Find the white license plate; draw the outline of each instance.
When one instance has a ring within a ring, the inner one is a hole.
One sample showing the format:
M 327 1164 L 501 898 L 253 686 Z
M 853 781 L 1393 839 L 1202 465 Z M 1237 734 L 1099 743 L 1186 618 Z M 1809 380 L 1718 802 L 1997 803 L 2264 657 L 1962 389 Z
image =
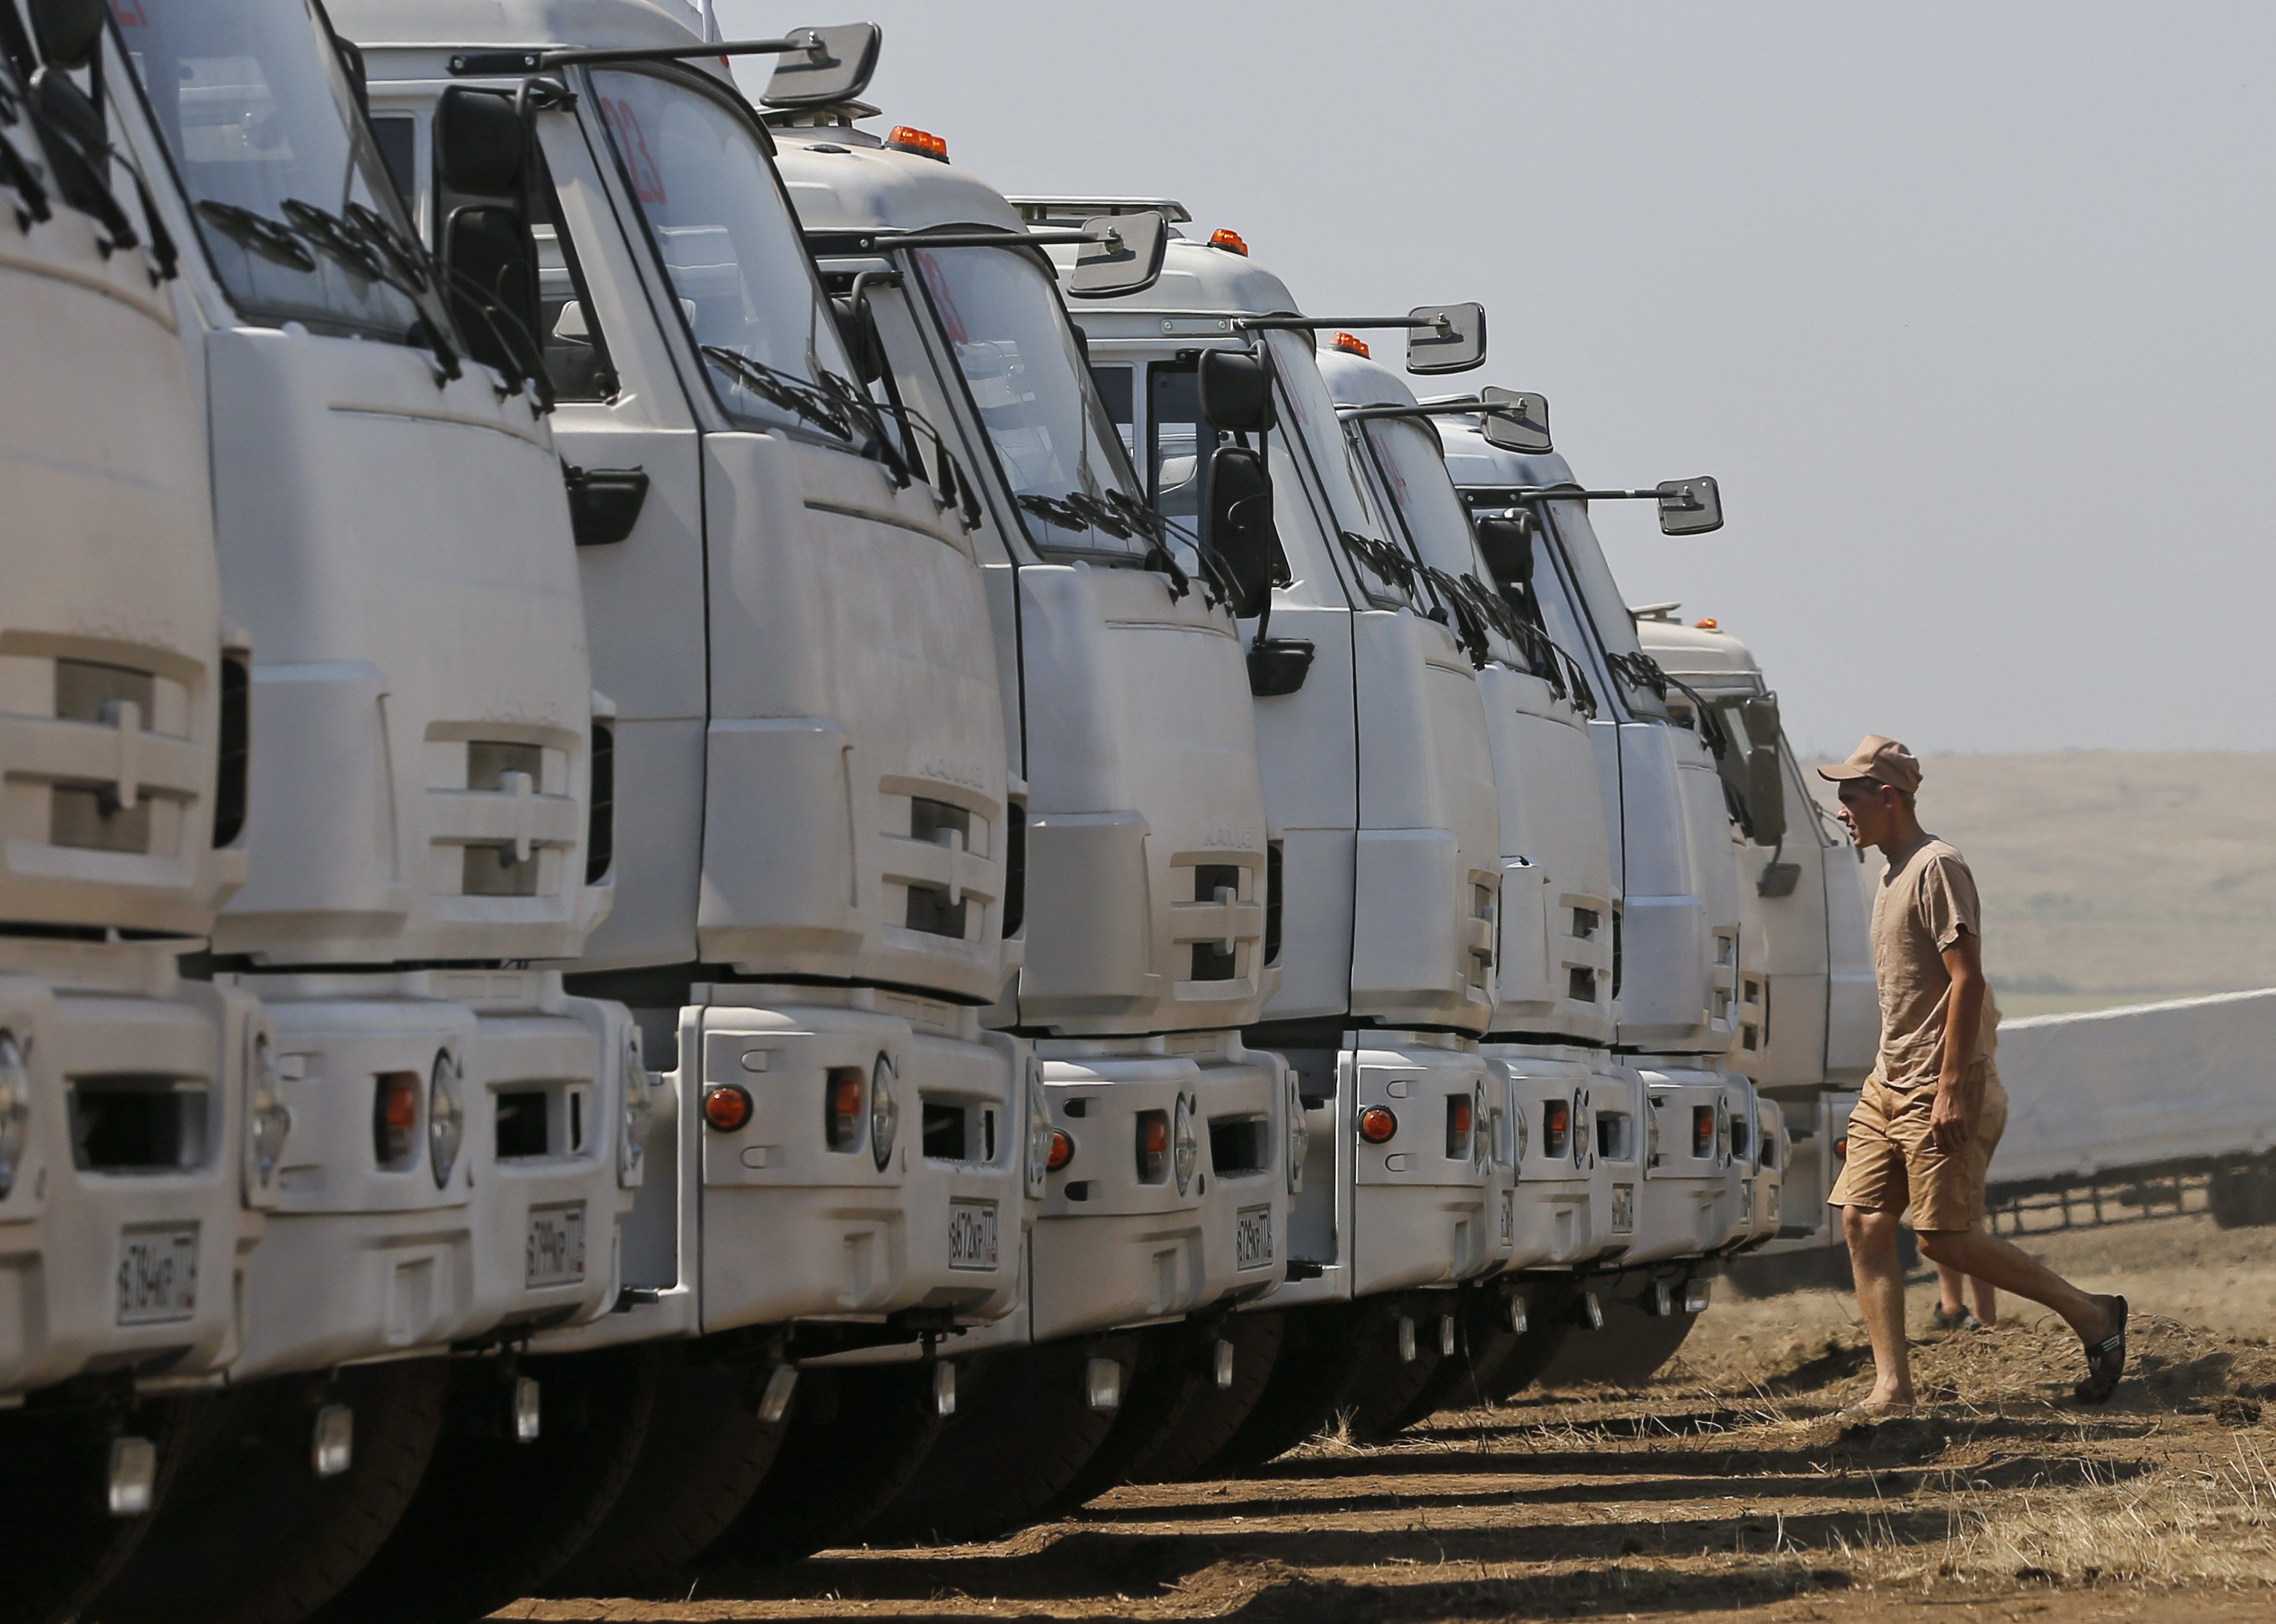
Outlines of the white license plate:
M 950 1269 L 992 1271 L 999 1265 L 999 1241 L 997 1203 L 990 1201 L 952 1201 L 947 1232 Z
M 1237 1271 L 1270 1265 L 1273 1259 L 1273 1238 L 1269 1205 L 1240 1208 L 1236 1214 L 1235 1248 Z
M 1514 1190 L 1506 1190 L 1501 1193 L 1500 1213 L 1500 1244 L 1504 1247 L 1514 1245 Z
M 193 1318 L 197 1305 L 199 1230 L 196 1225 L 122 1231 L 117 1279 L 116 1323 L 120 1325 L 150 1324 Z
M 532 1209 L 528 1213 L 526 1248 L 526 1286 L 542 1287 L 580 1284 L 586 1279 L 586 1210 L 583 1203 Z
M 1630 1233 L 1635 1230 L 1635 1186 L 1616 1184 L 1612 1188 L 1612 1229 L 1614 1233 Z
M 1753 1181 L 1749 1180 L 1741 1182 L 1741 1222 L 1751 1223 L 1753 1219 L 1755 1191 Z

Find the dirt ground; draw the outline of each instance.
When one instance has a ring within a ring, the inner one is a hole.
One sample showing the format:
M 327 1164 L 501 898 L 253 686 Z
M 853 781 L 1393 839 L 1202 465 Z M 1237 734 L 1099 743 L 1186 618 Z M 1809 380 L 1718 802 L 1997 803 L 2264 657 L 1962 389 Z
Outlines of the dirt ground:
M 1992 1332 L 1916 1348 L 1916 1380 L 1931 1402 L 1917 1419 L 1853 1425 L 1832 1414 L 1865 1386 L 1863 1339 L 1849 1302 L 1830 1291 L 1717 1302 L 1675 1362 L 1648 1389 L 1534 1393 L 1504 1408 L 1446 1417 L 1387 1448 L 1361 1448 L 1325 1438 L 1245 1481 L 1118 1490 L 1073 1518 L 990 1546 L 831 1552 L 778 1574 L 705 1580 L 684 1600 L 527 1603 L 501 1616 L 553 1620 L 949 1619 L 1378 1620 L 1385 1624 L 1514 1618 L 1667 1618 L 1709 1613 L 1751 1621 L 2025 1620 L 2217 1624 L 2276 1614 L 2276 1353 L 2265 1340 L 2276 1296 L 2268 1231 L 2222 1232 L 2195 1217 L 2033 1239 L 2031 1248 L 2089 1287 L 2125 1292 L 2133 1304 L 2136 1370 L 2110 1407 L 2082 1411 L 2068 1398 L 2081 1361 L 2075 1337 L 2028 1305 L 2013 1305 Z M 1913 1294 L 1923 1324 L 1933 1287 Z

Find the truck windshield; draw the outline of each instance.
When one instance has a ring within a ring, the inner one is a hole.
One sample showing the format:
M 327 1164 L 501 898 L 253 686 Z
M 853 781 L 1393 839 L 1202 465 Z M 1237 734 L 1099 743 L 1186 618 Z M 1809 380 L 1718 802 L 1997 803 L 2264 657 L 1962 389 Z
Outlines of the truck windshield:
M 952 351 L 1030 541 L 1040 552 L 1139 558 L 1149 550 L 1140 517 L 1147 512 L 1119 436 L 1095 389 L 1048 268 L 1020 249 L 981 247 L 912 251 L 940 333 Z
M 1307 336 L 1284 330 L 1265 332 L 1285 412 L 1281 430 L 1290 430 L 1316 478 L 1347 557 L 1356 564 L 1355 579 L 1370 600 L 1386 606 L 1410 603 L 1411 581 L 1403 579 L 1403 555 L 1387 538 L 1387 531 L 1368 498 L 1351 444 L 1344 433 Z
M 240 314 L 249 319 L 404 341 L 423 316 L 438 333 L 449 330 L 448 320 L 415 263 L 414 236 L 340 67 L 325 26 L 306 0 L 138 0 L 114 9 L 135 73 L 189 200 L 209 257 Z
M 853 371 L 771 163 L 747 118 L 687 75 L 630 69 L 594 72 L 596 96 L 627 188 L 637 201 L 688 330 L 704 360 L 719 407 L 740 423 L 821 432 L 842 440 L 858 437 L 843 412 Z
M 1362 419 L 1358 428 L 1375 457 L 1391 499 L 1403 518 L 1422 562 L 1452 574 L 1482 579 L 1468 512 L 1448 476 L 1436 430 L 1415 419 Z

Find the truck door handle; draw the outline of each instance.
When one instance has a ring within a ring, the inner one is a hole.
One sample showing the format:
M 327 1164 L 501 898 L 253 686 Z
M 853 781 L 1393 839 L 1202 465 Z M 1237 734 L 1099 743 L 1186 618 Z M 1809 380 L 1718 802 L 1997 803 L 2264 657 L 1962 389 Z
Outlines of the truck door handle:
M 565 464 L 563 471 L 569 504 L 574 543 L 580 548 L 617 544 L 631 535 L 642 508 L 651 482 L 649 475 L 641 468 L 589 470 Z

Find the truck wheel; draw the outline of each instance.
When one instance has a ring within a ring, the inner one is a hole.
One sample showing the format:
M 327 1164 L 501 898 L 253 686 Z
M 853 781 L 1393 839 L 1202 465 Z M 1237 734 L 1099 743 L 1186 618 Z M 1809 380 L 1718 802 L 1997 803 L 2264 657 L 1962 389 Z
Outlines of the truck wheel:
M 1481 1367 L 1477 1390 L 1486 1403 L 1506 1403 L 1533 1384 L 1577 1330 L 1574 1309 L 1579 1294 L 1578 1286 L 1562 1280 L 1547 1282 L 1534 1289 L 1529 1302 L 1527 1332 L 1513 1335 L 1502 1359 L 1491 1368 Z
M 1144 1483 L 1187 1482 L 1201 1478 L 1264 1398 L 1284 1341 L 1286 1317 L 1277 1312 L 1251 1312 L 1229 1315 L 1215 1333 L 1233 1345 L 1233 1380 L 1231 1387 L 1218 1387 L 1214 1378 L 1214 1347 L 1210 1347 L 1210 1374 L 1185 1410 L 1129 1466 L 1128 1481 Z
M 740 1513 L 697 1559 L 699 1565 L 747 1567 L 785 1565 L 853 1541 L 905 1485 L 935 1446 L 945 1423 L 937 1412 L 931 1363 L 804 1370 L 791 1416 L 771 1464 Z
M 421 1359 L 345 1369 L 330 1382 L 286 1377 L 252 1384 L 216 1403 L 214 1422 L 184 1458 L 169 1494 L 134 1556 L 89 1611 L 102 1624 L 296 1624 L 339 1591 L 381 1547 L 418 1490 L 441 1429 L 451 1368 L 443 1359 Z M 316 1476 L 311 1459 L 312 1430 L 321 1405 L 346 1405 L 353 1415 L 353 1446 L 348 1469 L 331 1476 Z
M 995 1539 L 1035 1522 L 1072 1485 L 1117 1423 L 1118 1412 L 1093 1409 L 1086 1395 L 1087 1368 L 1093 1358 L 1111 1358 L 1119 1365 L 1127 1400 L 1138 1356 L 1138 1338 L 1127 1335 L 1054 1343 L 1003 1353 L 987 1362 L 925 1462 L 877 1520 L 871 1531 L 881 1543 L 945 1544 Z
M 1282 1311 L 1283 1339 L 1263 1394 L 1232 1438 L 1201 1469 L 1203 1476 L 1239 1476 L 1256 1469 L 1333 1425 L 1337 1397 L 1348 1358 L 1353 1317 L 1352 1304 L 1331 1304 Z
M 640 1346 L 577 1355 L 528 1358 L 519 1370 L 538 1382 L 540 1436 L 517 1442 L 512 1423 L 512 1386 L 492 1360 L 459 1361 L 451 1374 L 440 1438 L 422 1483 L 393 1531 L 361 1572 L 313 1616 L 316 1624 L 466 1624 L 540 1588 L 580 1547 L 612 1505 L 632 1473 L 653 1405 L 660 1350 Z
M 145 1402 L 124 1416 L 95 1407 L 28 1408 L 0 1415 L 0 1571 L 10 1575 L 0 1590 L 0 1624 L 54 1624 L 76 1616 L 126 1563 L 155 1519 L 149 1516 L 116 1517 L 108 1511 L 108 1476 L 112 1441 L 120 1435 L 148 1438 L 159 1447 L 161 1506 L 170 1463 L 182 1451 L 189 1407 L 179 1402 Z
M 1385 1434 L 1396 1435 L 1443 1411 L 1476 1409 L 1491 1403 L 1483 1383 L 1509 1358 L 1519 1339 L 1508 1325 L 1504 1301 L 1496 1292 L 1463 1292 L 1457 1318 L 1457 1342 L 1454 1355 L 1439 1358 L 1427 1380 L 1390 1424 Z
M 1661 1317 L 1628 1300 L 1615 1300 L 1604 1302 L 1605 1326 L 1600 1332 L 1575 1327 L 1559 1352 L 1542 1370 L 1537 1379 L 1544 1386 L 1593 1385 L 1631 1387 L 1649 1381 L 1672 1358 L 1688 1337 L 1699 1317 L 1681 1312 Z
M 1130 1480 L 1135 1461 L 1159 1440 L 1173 1432 L 1204 1390 L 1214 1391 L 1213 1355 L 1217 1339 L 1215 1329 L 1186 1322 L 1140 1332 L 1138 1359 L 1107 1434 L 1068 1487 L 1051 1501 L 1039 1514 L 1043 1520 L 1065 1515 Z
M 2212 1174 L 2209 1181 L 2209 1208 L 2218 1227 L 2227 1229 L 2276 1225 L 2276 1174 L 2265 1161 L 2245 1165 L 2226 1168 Z
M 664 1355 L 653 1412 L 637 1461 L 622 1493 L 584 1547 L 547 1583 L 548 1593 L 558 1597 L 618 1597 L 645 1593 L 667 1584 L 728 1529 L 756 1493 L 786 1436 L 788 1423 L 769 1425 L 759 1419 L 757 1406 L 768 1371 L 691 1359 L 684 1347 Z
M 1365 1310 L 1353 1344 L 1354 1354 L 1334 1406 L 1338 1415 L 1349 1414 L 1349 1430 L 1354 1440 L 1377 1442 L 1396 1431 L 1400 1419 L 1430 1383 L 1443 1360 L 1440 1317 L 1458 1309 L 1454 1297 L 1446 1294 L 1442 1307 L 1436 1301 L 1419 1306 L 1413 1298 L 1373 1300 L 1357 1306 Z M 1413 1322 L 1413 1358 L 1403 1358 L 1398 1325 L 1402 1317 Z

